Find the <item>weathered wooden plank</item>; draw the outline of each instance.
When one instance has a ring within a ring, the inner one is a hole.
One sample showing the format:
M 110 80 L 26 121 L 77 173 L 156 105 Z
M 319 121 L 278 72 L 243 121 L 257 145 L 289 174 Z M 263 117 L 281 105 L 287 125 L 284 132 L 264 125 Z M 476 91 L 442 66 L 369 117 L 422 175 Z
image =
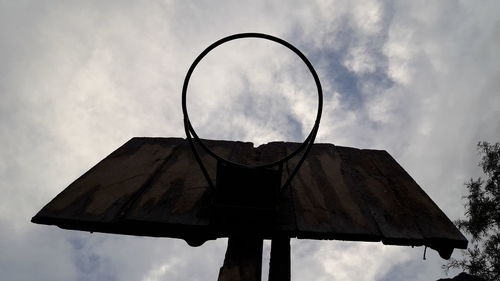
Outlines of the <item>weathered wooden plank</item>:
M 219 273 L 218 281 L 261 281 L 262 263 L 262 251 L 263 243 L 262 239 L 253 237 L 232 237 L 228 239 L 228 245 L 223 265 L 220 270 Z
M 259 203 L 257 194 L 253 192 L 252 177 L 244 172 L 245 170 L 223 161 L 218 163 L 215 190 L 212 202 L 211 211 L 212 226 L 216 230 L 218 237 L 233 237 L 236 235 L 250 235 L 251 232 L 256 236 L 261 236 L 260 218 L 253 210 Z M 235 163 L 246 165 L 252 164 L 254 156 L 253 144 L 248 142 L 235 142 L 232 151 L 229 156 L 224 158 Z
M 253 143 L 249 142 L 243 142 L 237 141 L 239 142 L 234 142 L 234 146 L 232 151 L 230 155 L 229 156 L 224 159 L 226 159 L 230 161 L 244 165 L 253 165 L 257 164 L 255 154 Z
M 229 236 L 227 248 L 223 266 L 220 268 L 218 281 L 261 281 L 263 237 L 257 231 L 262 227 L 253 221 L 247 220 L 249 218 L 232 218 L 232 214 L 226 214 L 232 210 L 219 210 L 225 213 L 221 215 L 223 225 L 219 225 L 219 230 L 223 236 Z M 233 162 L 245 165 L 254 165 L 259 163 L 252 143 L 246 142 L 236 142 L 232 152 L 226 159 Z M 236 189 L 249 188 L 238 184 L 230 187 Z M 249 190 L 238 190 L 236 192 L 246 194 Z M 229 225 L 224 224 L 229 223 Z
M 277 217 L 270 226 L 253 222 L 263 218 L 270 213 L 270 204 L 253 204 L 260 198 L 250 200 L 249 210 L 240 224 L 250 226 L 239 229 L 248 230 L 259 237 L 269 238 L 273 236 L 324 239 L 382 241 L 387 244 L 416 245 L 426 245 L 438 250 L 443 257 L 449 257 L 453 248 L 465 248 L 468 242 L 438 207 L 387 152 L 339 147 L 329 144 L 314 144 L 308 157 L 289 187 L 282 190 L 277 201 Z M 64 228 L 89 231 L 184 238 L 192 245 L 200 245 L 204 240 L 230 236 L 231 228 L 214 222 L 214 192 L 210 189 L 186 140 L 175 138 L 134 138 L 115 151 L 78 179 L 51 201 L 31 220 L 36 223 L 55 224 Z M 207 141 L 207 145 L 220 155 L 232 161 L 244 164 L 259 164 L 279 159 L 296 148 L 300 144 L 275 142 L 254 149 L 251 143 L 223 141 Z M 248 182 L 241 185 L 252 197 L 252 185 L 260 189 L 257 194 L 266 194 L 266 181 L 255 181 L 252 175 L 260 175 L 260 171 L 250 171 L 249 175 L 245 171 L 241 174 Z M 200 149 L 200 154 L 212 179 L 216 184 L 216 161 Z M 282 185 L 299 159 L 300 154 L 283 166 Z M 229 187 L 233 185 L 237 188 L 240 181 L 238 176 L 231 179 Z M 230 214 L 229 219 L 237 222 L 240 216 Z M 262 215 L 253 217 L 253 208 Z
M 386 178 L 393 192 L 399 201 L 404 203 L 402 207 L 412 214 L 414 220 L 425 239 L 425 245 L 429 246 L 439 251 L 442 257 L 448 258 L 453 248 L 466 248 L 467 244 L 467 240 L 453 224 L 449 219 L 424 191 L 418 185 L 408 173 L 385 151 L 371 151 L 367 155 L 379 170 L 382 177 Z
M 195 227 L 208 226 L 210 223 L 210 207 L 213 190 L 211 190 L 207 181 L 200 169 L 187 140 L 166 163 L 147 189 L 126 212 L 122 220 L 146 223 L 171 224 L 178 228 L 183 225 Z M 205 144 L 212 150 L 219 155 L 226 158 L 230 156 L 233 150 L 234 142 L 222 141 L 205 141 Z M 201 159 L 204 164 L 211 179 L 215 182 L 216 174 L 216 160 L 201 149 L 198 149 Z
M 292 194 L 295 210 L 299 238 L 336 239 L 372 241 L 379 241 L 381 235 L 365 204 L 358 195 L 345 181 L 341 158 L 335 151 L 335 147 L 330 144 L 314 144 L 306 160 L 291 183 Z M 294 148 L 292 144 L 287 144 L 287 152 Z M 295 164 L 297 159 L 289 161 L 292 168 Z
M 118 217 L 122 209 L 139 190 L 149 183 L 163 163 L 168 160 L 173 151 L 185 141 L 179 138 L 134 138 L 123 145 L 76 180 L 50 202 L 33 218 L 33 222 L 50 224 L 67 220 L 80 222 L 110 223 Z
M 402 206 L 407 203 L 399 200 L 396 196 L 386 177 L 382 176 L 376 166 L 375 167 L 369 157 L 370 153 L 376 153 L 376 151 L 364 150 L 337 146 L 336 151 L 342 160 L 342 169 L 345 181 L 350 189 L 357 190 L 360 198 L 362 198 L 365 206 L 369 209 L 382 235 L 382 242 L 389 244 L 409 244 L 422 245 L 423 241 L 423 237 L 413 219 L 413 215 Z
M 274 231 L 289 237 L 294 237 L 297 230 L 296 220 L 294 210 L 290 187 L 280 190 L 277 196 L 277 201 L 275 223 Z M 273 142 L 261 145 L 256 150 L 257 163 L 261 164 L 273 162 L 283 158 L 287 155 L 287 150 L 284 142 Z M 289 172 L 285 163 L 282 168 L 281 187 L 288 178 Z

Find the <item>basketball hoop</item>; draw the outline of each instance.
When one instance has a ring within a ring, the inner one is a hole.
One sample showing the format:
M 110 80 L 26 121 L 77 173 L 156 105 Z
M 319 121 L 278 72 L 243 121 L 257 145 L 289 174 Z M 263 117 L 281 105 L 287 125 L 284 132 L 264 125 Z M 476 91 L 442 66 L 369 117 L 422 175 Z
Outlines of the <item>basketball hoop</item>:
M 245 170 L 246 169 L 257 170 L 280 166 L 286 161 L 303 151 L 305 151 L 292 172 L 281 188 L 288 184 L 299 169 L 311 148 L 314 142 L 319 126 L 322 112 L 323 96 L 321 84 L 318 76 L 312 65 L 303 53 L 289 43 L 282 39 L 270 35 L 259 33 L 241 33 L 225 37 L 212 44 L 203 51 L 194 61 L 188 71 L 185 78 L 182 91 L 182 109 L 184 117 L 184 126 L 186 135 L 197 160 L 210 186 L 214 187 L 212 181 L 209 177 L 205 167 L 195 146 L 196 142 L 203 150 L 218 161 L 218 166 L 224 165 Z M 268 40 L 275 42 L 287 48 L 295 53 L 305 63 L 313 77 L 316 85 L 318 97 L 318 107 L 314 124 L 310 132 L 301 145 L 289 154 L 281 159 L 268 163 L 257 165 L 246 165 L 228 160 L 220 156 L 215 153 L 203 143 L 195 131 L 190 121 L 186 104 L 187 96 L 187 92 L 189 81 L 194 70 L 200 61 L 211 51 L 217 47 L 225 43 L 242 38 L 256 38 Z

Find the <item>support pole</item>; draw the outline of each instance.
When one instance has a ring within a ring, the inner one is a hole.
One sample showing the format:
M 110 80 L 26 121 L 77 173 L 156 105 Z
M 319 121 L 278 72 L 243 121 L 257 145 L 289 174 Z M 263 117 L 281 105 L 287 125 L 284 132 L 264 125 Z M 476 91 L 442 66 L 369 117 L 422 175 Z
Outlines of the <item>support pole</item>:
M 262 267 L 262 251 L 263 241 L 261 238 L 251 237 L 230 237 L 228 240 L 228 246 L 226 252 L 224 263 L 219 272 L 218 281 L 261 281 Z
M 269 281 L 291 281 L 291 273 L 290 266 L 291 268 L 290 247 L 290 237 L 276 237 L 272 239 L 271 246 L 271 250 L 269 270 Z

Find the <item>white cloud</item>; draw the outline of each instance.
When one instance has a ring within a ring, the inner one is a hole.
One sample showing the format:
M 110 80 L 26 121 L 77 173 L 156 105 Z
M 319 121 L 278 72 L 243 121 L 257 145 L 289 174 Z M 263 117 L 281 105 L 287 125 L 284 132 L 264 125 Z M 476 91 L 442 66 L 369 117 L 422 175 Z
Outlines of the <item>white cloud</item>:
M 317 259 L 325 269 L 329 276 L 323 279 L 326 280 L 332 278 L 336 280 L 377 280 L 377 278 L 382 276 L 390 269 L 392 265 L 408 261 L 408 254 L 393 246 L 387 246 L 376 243 L 363 244 L 365 243 L 355 243 L 337 249 L 329 244 L 321 248 L 316 254 Z M 363 265 L 361 270 L 360 265 Z
M 175 265 L 175 263 L 166 263 L 156 267 L 148 273 L 146 277 L 142 280 L 145 281 L 155 281 L 164 280 L 166 276 L 169 272 L 173 270 L 173 268 Z
M 371 35 L 379 32 L 382 28 L 382 19 L 383 15 L 382 2 L 372 0 L 374 1 L 365 1 L 357 2 L 352 9 L 352 13 L 355 22 L 357 26 L 361 31 L 367 35 Z

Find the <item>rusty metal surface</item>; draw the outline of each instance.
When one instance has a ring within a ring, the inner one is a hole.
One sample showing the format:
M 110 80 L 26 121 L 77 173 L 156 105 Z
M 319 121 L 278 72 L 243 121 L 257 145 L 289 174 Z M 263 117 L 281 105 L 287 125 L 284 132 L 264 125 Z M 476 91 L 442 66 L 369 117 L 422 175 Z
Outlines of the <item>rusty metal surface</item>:
M 335 239 L 359 241 L 381 241 L 386 244 L 403 245 L 425 245 L 437 250 L 443 258 L 448 258 L 454 248 L 466 248 L 467 241 L 446 216 L 418 185 L 386 151 L 357 149 L 326 144 L 314 144 L 302 167 L 289 186 L 282 191 L 278 199 L 276 223 L 273 230 L 261 234 L 264 239 L 275 235 L 311 239 Z M 35 223 L 56 225 L 63 228 L 90 231 L 136 235 L 182 238 L 192 245 L 198 245 L 207 240 L 228 236 L 227 232 L 218 230 L 211 220 L 211 206 L 214 192 L 207 183 L 194 158 L 187 141 L 179 138 L 133 138 L 99 163 L 65 189 L 42 209 L 31 221 Z M 294 143 L 273 142 L 256 148 L 250 143 L 225 141 L 206 141 L 206 145 L 218 154 L 228 159 L 248 164 L 258 164 L 282 157 L 299 145 Z M 204 153 L 200 153 L 211 179 L 216 179 L 216 161 Z M 283 169 L 283 182 L 296 163 L 292 158 Z

